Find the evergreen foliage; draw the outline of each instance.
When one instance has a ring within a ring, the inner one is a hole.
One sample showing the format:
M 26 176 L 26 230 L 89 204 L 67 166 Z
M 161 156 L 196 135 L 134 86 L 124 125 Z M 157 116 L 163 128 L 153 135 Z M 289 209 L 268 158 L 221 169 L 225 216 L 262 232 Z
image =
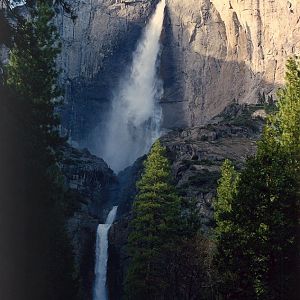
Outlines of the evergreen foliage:
M 18 25 L 15 37 L 15 44 L 10 53 L 9 63 L 7 67 L 7 84 L 18 96 L 26 101 L 26 105 L 30 106 L 30 118 L 34 133 L 33 137 L 40 146 L 48 149 L 48 155 L 55 152 L 48 148 L 54 148 L 61 142 L 58 134 L 57 127 L 59 123 L 58 118 L 54 115 L 54 110 L 58 97 L 61 96 L 61 91 L 57 84 L 58 78 L 58 72 L 56 68 L 55 60 L 59 52 L 58 35 L 52 20 L 54 16 L 54 12 L 52 8 L 43 1 L 38 1 L 36 7 L 31 12 L 32 15 L 29 21 L 24 21 Z M 53 163 L 49 157 L 49 165 Z
M 217 247 L 216 262 L 216 266 L 221 276 L 221 293 L 226 294 L 229 292 L 231 286 L 235 284 L 236 278 L 230 267 L 230 266 L 235 258 L 234 254 L 231 248 L 235 242 L 236 227 L 232 219 L 232 206 L 236 196 L 239 180 L 239 175 L 232 164 L 229 160 L 225 160 L 221 168 L 221 177 L 218 182 L 217 197 L 214 206 L 215 211 L 214 216 L 216 224 L 215 235 Z
M 229 160 L 225 160 L 221 168 L 221 177 L 218 182 L 217 195 L 217 200 L 215 204 L 215 220 L 219 226 L 216 229 L 216 234 L 219 236 L 231 230 L 232 224 L 229 217 L 232 209 L 232 203 L 235 196 L 236 196 L 239 178 L 239 175 L 237 171 L 235 171 L 234 167 Z
M 176 237 L 177 228 L 180 217 L 180 199 L 177 195 L 175 189 L 171 183 L 171 175 L 170 166 L 168 160 L 165 156 L 165 148 L 161 146 L 157 141 L 153 146 L 148 158 L 145 163 L 145 170 L 143 175 L 137 185 L 139 192 L 134 207 L 134 215 L 131 225 L 131 232 L 129 236 L 129 242 L 128 250 L 131 257 L 132 257 L 126 280 L 126 293 L 128 299 L 160 299 L 169 290 L 172 273 L 172 263 L 174 250 L 178 240 Z
M 180 300 L 205 299 L 204 295 L 210 295 L 214 277 L 212 263 L 213 244 L 209 240 L 201 231 L 200 213 L 197 199 L 181 199 L 178 195 L 172 182 L 170 165 L 166 155 L 166 149 L 157 141 L 153 146 L 145 164 L 145 171 L 137 185 L 138 191 L 133 210 L 133 218 L 130 225 L 130 232 L 128 242 L 128 253 L 131 258 L 125 282 L 125 287 L 127 299 L 176 299 Z
M 63 141 L 59 137 L 57 127 L 59 123 L 55 113 L 55 107 L 60 94 L 60 89 L 57 84 L 58 76 L 55 66 L 55 60 L 59 50 L 58 37 L 52 20 L 54 15 L 53 8 L 45 1 L 37 1 L 30 11 L 31 15 L 28 20 L 20 19 L 11 39 L 13 44 L 10 57 L 10 62 L 0 83 L 1 105 L 0 115 L 1 129 L 1 187 L 2 195 L 0 212 L 2 241 L 5 241 L 0 249 L 1 269 L 7 271 L 0 274 L 6 277 L 0 280 L 0 298 L 10 300 L 20 299 L 29 300 L 50 300 L 77 299 L 77 281 L 74 273 L 72 251 L 65 229 L 65 190 L 62 176 L 58 167 L 59 156 L 58 148 Z
M 229 166 L 227 161 L 223 167 L 222 178 L 219 183 L 216 211 L 216 228 L 218 248 L 217 263 L 222 280 L 221 291 L 226 299 L 297 299 L 299 291 L 297 284 L 299 273 L 299 177 L 300 165 L 299 161 L 300 147 L 299 133 L 300 123 L 300 66 L 298 58 L 288 60 L 287 67 L 286 86 L 278 92 L 278 112 L 270 116 L 266 125 L 261 139 L 258 144 L 258 150 L 255 157 L 248 159 L 245 169 L 241 173 L 237 186 L 230 178 L 236 177 L 231 169 L 229 173 L 223 171 Z M 231 207 L 227 205 L 230 198 Z

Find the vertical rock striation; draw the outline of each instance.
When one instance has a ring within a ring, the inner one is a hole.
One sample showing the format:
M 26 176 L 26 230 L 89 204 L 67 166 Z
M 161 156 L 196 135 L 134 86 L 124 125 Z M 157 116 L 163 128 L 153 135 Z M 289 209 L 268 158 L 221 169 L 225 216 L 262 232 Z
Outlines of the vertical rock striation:
M 162 72 L 165 82 L 165 98 L 163 102 L 165 121 L 165 127 L 197 126 L 204 123 L 224 109 L 224 107 L 235 99 L 242 103 L 256 103 L 259 92 L 268 95 L 274 94 L 274 89 L 282 84 L 284 77 L 285 63 L 288 56 L 300 53 L 300 2 L 296 0 L 228 0 L 224 1 L 216 0 L 168 0 L 167 20 L 165 24 Z
M 74 22 L 61 11 L 56 20 L 62 42 L 62 52 L 58 61 L 58 65 L 62 70 L 61 80 L 65 86 L 65 104 L 61 112 L 63 126 L 71 136 L 73 140 L 77 142 L 82 146 L 87 146 L 92 150 L 94 137 L 97 133 L 96 127 L 101 125 L 105 122 L 104 117 L 109 107 L 109 102 L 114 89 L 118 82 L 120 76 L 132 59 L 132 53 L 143 28 L 157 1 L 150 1 L 146 0 L 134 1 L 106 0 L 78 0 L 71 4 L 77 17 Z
M 294 0 L 168 0 L 162 40 L 164 46 L 162 53 L 161 75 L 164 81 L 165 96 L 162 102 L 164 117 L 164 127 L 169 128 L 195 126 L 203 124 L 223 110 L 225 106 L 235 100 L 241 103 L 256 103 L 259 93 L 268 96 L 274 95 L 276 88 L 282 84 L 284 79 L 285 63 L 288 56 L 300 53 L 300 1 Z M 65 87 L 65 104 L 61 110 L 63 127 L 80 146 L 95 150 L 94 142 L 98 139 L 97 127 L 102 127 L 106 121 L 105 116 L 110 104 L 116 83 L 132 59 L 132 53 L 143 29 L 158 0 L 71 0 L 77 18 L 74 22 L 60 10 L 56 22 L 62 41 L 62 52 L 57 64 L 63 71 L 61 80 Z M 3 47 L 0 51 L 0 60 L 7 63 L 7 49 Z

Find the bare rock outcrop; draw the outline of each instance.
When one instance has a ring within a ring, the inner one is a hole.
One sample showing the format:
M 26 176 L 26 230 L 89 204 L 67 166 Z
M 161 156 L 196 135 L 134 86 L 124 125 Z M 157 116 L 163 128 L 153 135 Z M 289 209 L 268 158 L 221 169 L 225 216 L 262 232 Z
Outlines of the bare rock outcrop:
M 164 96 L 162 101 L 164 120 L 164 127 L 169 128 L 198 126 L 206 123 L 234 100 L 240 103 L 256 103 L 259 95 L 264 93 L 267 97 L 275 94 L 276 88 L 284 83 L 285 61 L 289 56 L 300 53 L 300 1 L 294 0 L 166 0 L 167 5 L 162 44 L 161 76 L 164 82 Z M 97 127 L 104 127 L 106 113 L 109 108 L 113 93 L 122 73 L 130 64 L 134 49 L 144 27 L 158 0 L 77 0 L 70 2 L 78 19 L 73 21 L 62 11 L 58 12 L 56 22 L 62 41 L 62 52 L 58 60 L 58 65 L 62 70 L 61 80 L 65 87 L 65 105 L 61 108 L 62 126 L 79 145 L 93 150 L 97 139 Z M 7 49 L 2 48 L 0 56 L 2 61 L 6 61 Z
M 247 158 L 254 155 L 256 151 L 256 142 L 260 136 L 264 123 L 264 119 L 257 112 L 261 111 L 265 112 L 262 105 L 244 105 L 232 104 L 225 109 L 221 114 L 214 118 L 210 124 L 190 128 L 174 130 L 165 135 L 161 138 L 161 142 L 168 149 L 168 156 L 171 162 L 172 171 L 177 189 L 183 198 L 196 200 L 200 209 L 200 216 L 203 229 L 210 229 L 213 221 L 213 202 L 216 195 L 217 182 L 220 177 L 220 168 L 225 159 L 230 159 L 238 170 L 242 169 Z
M 300 2 L 296 0 L 223 0 L 167 0 L 167 7 L 164 37 L 164 46 L 162 68 L 162 74 L 165 80 L 165 97 L 163 101 L 165 122 L 165 127 L 178 127 L 195 126 L 203 124 L 224 109 L 224 107 L 235 99 L 241 103 L 256 103 L 259 93 L 270 95 L 275 93 L 275 89 L 284 82 L 285 63 L 288 57 L 300 53 Z
M 220 167 L 225 159 L 230 159 L 239 170 L 243 167 L 247 158 L 256 152 L 256 142 L 260 135 L 264 121 L 258 111 L 265 111 L 263 105 L 243 105 L 233 104 L 228 107 L 218 116 L 214 118 L 211 124 L 185 129 L 173 130 L 161 137 L 160 141 L 167 149 L 167 155 L 170 160 L 174 181 L 177 189 L 183 199 L 196 199 L 199 210 L 203 230 L 210 230 L 213 223 L 213 202 L 216 195 L 217 182 L 220 177 Z M 126 197 L 125 202 L 120 201 L 120 210 L 119 218 L 112 226 L 109 235 L 108 285 L 111 300 L 122 300 L 124 295 L 123 284 L 130 259 L 126 250 L 130 229 L 131 211 L 136 191 L 133 187 L 134 182 L 139 178 L 142 170 L 142 160 L 138 160 L 132 168 L 127 170 L 121 177 L 132 178 L 133 182 L 128 181 L 121 191 Z M 129 198 L 125 191 L 129 192 Z
M 65 204 L 68 215 L 68 220 L 66 226 L 67 232 L 70 239 L 74 257 L 74 263 L 75 273 L 79 280 L 79 289 L 81 298 L 89 300 L 92 299 L 92 291 L 94 278 L 96 231 L 98 224 L 104 220 L 107 206 L 109 206 L 109 195 L 117 179 L 113 172 L 102 159 L 91 154 L 86 150 L 81 150 L 75 149 L 66 144 L 62 149 L 62 158 L 60 167 L 64 176 L 67 193 L 69 201 Z
M 143 28 L 157 1 L 140 0 L 136 1 L 110 0 L 78 0 L 71 3 L 74 12 L 77 17 L 75 22 L 61 10 L 57 17 L 56 22 L 62 41 L 62 52 L 58 60 L 58 65 L 62 72 L 61 80 L 65 87 L 65 102 L 61 111 L 62 119 L 62 124 L 74 141 L 78 142 L 81 147 L 93 148 L 92 143 L 94 139 L 95 128 L 103 125 L 105 114 L 109 108 L 109 102 L 114 89 L 122 73 L 130 63 L 135 46 Z
M 161 77 L 164 81 L 164 96 L 162 103 L 164 115 L 164 127 L 169 128 L 198 126 L 206 123 L 234 100 L 240 103 L 256 103 L 260 94 L 274 97 L 277 87 L 283 85 L 286 59 L 291 55 L 299 54 L 300 28 L 300 2 L 296 0 L 228 0 L 224 1 L 214 0 L 167 0 L 167 4 L 162 43 Z M 104 117 L 109 105 L 113 91 L 122 73 L 129 65 L 138 39 L 157 1 L 79 0 L 76 12 L 78 17 L 75 22 L 61 15 L 57 22 L 63 41 L 62 54 L 59 63 L 63 70 L 62 78 L 66 86 L 66 102 L 62 112 L 63 126 L 67 129 L 73 140 L 92 149 L 96 134 L 95 127 L 104 125 Z

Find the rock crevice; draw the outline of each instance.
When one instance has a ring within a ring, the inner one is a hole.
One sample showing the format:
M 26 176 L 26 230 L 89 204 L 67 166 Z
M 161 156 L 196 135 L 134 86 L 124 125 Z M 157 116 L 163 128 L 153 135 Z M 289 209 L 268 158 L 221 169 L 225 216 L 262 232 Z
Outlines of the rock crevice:
M 292 55 L 299 54 L 300 28 L 298 17 L 300 13 L 300 3 L 296 1 L 274 1 L 270 0 L 260 1 L 244 1 L 234 0 L 228 1 L 210 0 L 167 0 L 168 10 L 168 21 L 165 28 L 166 37 L 163 41 L 163 46 L 166 53 L 172 52 L 172 57 L 176 57 L 176 68 L 171 76 L 173 80 L 172 85 L 168 84 L 170 77 L 166 76 L 165 87 L 166 91 L 164 109 L 165 127 L 178 127 L 197 126 L 205 123 L 224 109 L 234 98 L 241 103 L 256 103 L 259 93 L 274 96 L 277 87 L 283 85 L 286 59 Z M 167 70 L 173 63 L 166 54 L 163 58 L 162 68 Z M 180 97 L 176 96 L 180 93 Z

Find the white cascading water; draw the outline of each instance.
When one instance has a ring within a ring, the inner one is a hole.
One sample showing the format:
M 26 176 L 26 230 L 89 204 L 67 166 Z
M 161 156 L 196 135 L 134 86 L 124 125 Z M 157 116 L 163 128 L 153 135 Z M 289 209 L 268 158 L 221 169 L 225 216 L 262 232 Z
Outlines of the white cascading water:
M 97 229 L 96 246 L 96 253 L 95 276 L 94 291 L 94 295 L 93 300 L 108 300 L 106 282 L 107 274 L 107 270 L 108 248 L 108 233 L 111 226 L 115 218 L 117 210 L 117 206 L 114 206 L 109 213 L 106 220 L 105 224 L 99 224 Z
M 157 6 L 155 12 L 146 27 L 142 37 L 133 56 L 133 61 L 128 73 L 124 74 L 121 79 L 120 84 L 113 98 L 111 110 L 107 123 L 107 127 L 103 143 L 104 147 L 99 153 L 110 166 L 113 170 L 117 172 L 132 164 L 137 158 L 148 152 L 152 144 L 160 135 L 160 128 L 162 115 L 161 108 L 159 104 L 162 94 L 162 84 L 158 74 L 158 67 L 160 52 L 160 38 L 163 25 L 165 4 L 165 0 L 161 0 Z

